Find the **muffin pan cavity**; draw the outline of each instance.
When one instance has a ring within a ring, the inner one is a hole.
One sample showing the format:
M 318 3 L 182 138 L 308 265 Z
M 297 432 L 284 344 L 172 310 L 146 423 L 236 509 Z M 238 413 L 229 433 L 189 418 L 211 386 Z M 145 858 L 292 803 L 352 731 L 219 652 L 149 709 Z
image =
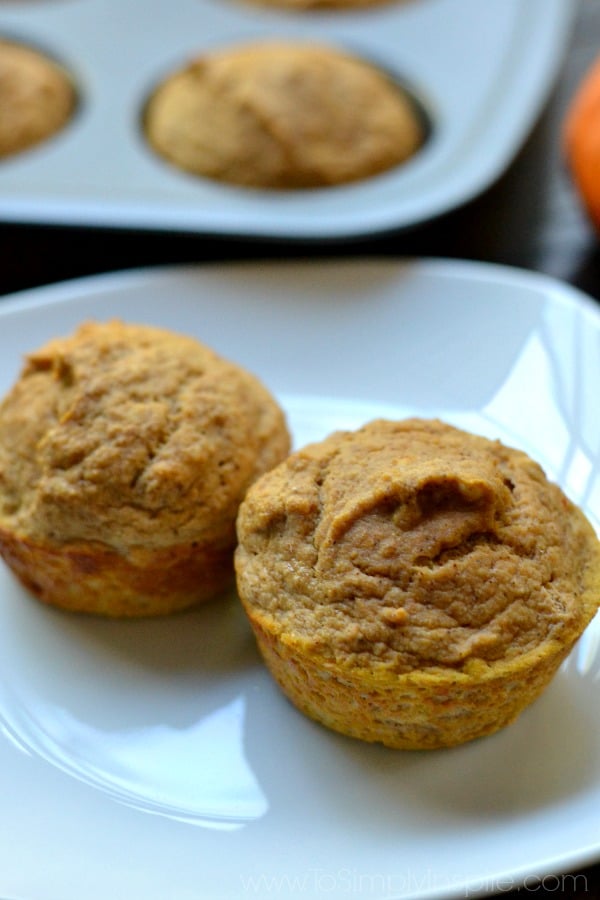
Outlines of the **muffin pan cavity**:
M 26 153 L 13 154 L 0 160 L 0 217 L 5 221 L 177 230 L 219 235 L 323 240 L 365 235 L 413 226 L 461 204 L 489 185 L 513 159 L 546 99 L 566 47 L 575 10 L 570 0 L 412 0 L 380 3 L 361 8 L 284 10 L 262 4 L 216 0 L 178 0 L 168 6 L 158 0 L 122 0 L 117 13 L 107 17 L 100 1 L 25 3 L 9 0 L 0 7 L 0 33 L 35 47 L 52 48 L 52 55 L 66 64 L 82 101 L 69 126 Z M 425 142 L 404 162 L 350 183 L 290 189 L 239 186 L 181 170 L 165 162 L 148 143 L 142 124 L 146 101 L 162 79 L 198 57 L 230 46 L 273 41 L 302 42 L 341 48 L 409 85 L 427 124 Z
M 75 113 L 77 102 L 77 95 L 73 81 L 67 69 L 40 47 L 21 42 L 11 37 L 0 35 L 0 160 L 24 152 L 50 139 L 69 124 Z
M 399 86 L 378 68 L 356 56 L 322 44 L 282 41 L 262 41 L 230 47 L 200 56 L 167 77 L 152 94 L 145 109 L 144 132 L 150 146 L 167 161 L 181 170 L 227 183 L 263 189 L 301 189 L 332 186 L 363 180 L 405 163 L 421 150 L 425 134 L 414 105 Z

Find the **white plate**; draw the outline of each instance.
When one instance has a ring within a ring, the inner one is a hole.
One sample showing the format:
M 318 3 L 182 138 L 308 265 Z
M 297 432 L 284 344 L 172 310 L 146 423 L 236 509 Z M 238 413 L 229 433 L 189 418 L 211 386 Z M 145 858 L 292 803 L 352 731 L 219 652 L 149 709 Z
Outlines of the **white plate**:
M 493 737 L 446 752 L 398 753 L 340 737 L 310 722 L 285 702 L 261 664 L 236 599 L 163 621 L 108 622 L 45 609 L 18 587 L 6 568 L 0 567 L 0 895 L 5 900 L 239 900 L 244 897 L 429 898 L 506 890 L 592 860 L 600 853 L 600 735 L 598 626 L 592 625 L 545 695 L 512 726 Z M 478 263 L 368 261 L 351 263 L 170 269 L 104 276 L 32 291 L 0 303 L 0 389 L 4 391 L 16 375 L 21 354 L 86 318 L 122 317 L 191 332 L 259 374 L 286 406 L 297 444 L 378 415 L 435 415 L 522 447 L 537 457 L 598 524 L 600 513 L 600 422 L 598 414 L 600 315 L 590 300 L 550 279 Z
M 353 12 L 293 14 L 253 5 L 250 0 L 119 0 L 118 11 L 107 15 L 104 0 L 4 0 L 0 5 L 0 31 L 37 44 L 58 55 L 74 73 L 83 95 L 80 115 L 58 137 L 32 150 L 0 161 L 0 216 L 1 220 L 169 229 L 225 235 L 281 237 L 288 239 L 322 239 L 366 235 L 421 223 L 468 200 L 498 177 L 519 149 L 549 93 L 569 39 L 577 4 L 574 0 L 399 0 Z M 326 189 L 276 192 L 233 188 L 176 171 L 148 150 L 139 127 L 141 108 L 151 88 L 168 72 L 199 52 L 244 41 L 276 37 L 332 43 L 369 58 L 407 81 L 431 113 L 434 125 L 432 139 L 412 161 L 380 176 L 352 185 Z

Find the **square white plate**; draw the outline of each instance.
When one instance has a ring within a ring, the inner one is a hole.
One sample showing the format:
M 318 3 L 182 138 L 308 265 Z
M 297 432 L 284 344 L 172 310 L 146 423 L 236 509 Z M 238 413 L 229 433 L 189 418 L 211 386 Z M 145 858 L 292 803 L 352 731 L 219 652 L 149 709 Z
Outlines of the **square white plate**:
M 0 33 L 36 44 L 59 57 L 74 75 L 81 93 L 81 110 L 70 126 L 53 139 L 30 151 L 0 160 L 0 219 L 8 221 L 170 229 L 230 236 L 323 239 L 368 235 L 421 223 L 464 202 L 488 186 L 509 164 L 530 130 L 552 86 L 570 36 L 578 0 L 396 0 L 355 11 L 289 13 L 238 0 L 122 0 L 110 11 L 101 0 L 4 0 L 0 5 Z M 301 191 L 271 191 L 242 189 L 191 176 L 171 168 L 149 150 L 140 127 L 140 114 L 150 91 L 163 76 L 197 54 L 246 41 L 279 38 L 327 42 L 368 58 L 410 84 L 434 121 L 431 139 L 411 161 L 379 176 L 352 185 Z
M 593 623 L 546 693 L 512 726 L 490 738 L 444 752 L 403 753 L 346 739 L 310 722 L 287 703 L 264 670 L 236 598 L 162 621 L 113 622 L 46 609 L 22 590 L 0 564 L 0 896 L 5 900 L 234 900 L 247 897 L 409 898 L 416 900 L 540 886 L 540 877 L 591 861 L 600 854 L 600 736 L 598 623 Z M 288 411 L 296 445 L 323 436 L 335 428 L 356 426 L 377 415 L 435 415 L 530 451 L 586 510 L 597 528 L 600 520 L 600 422 L 596 409 L 600 373 L 600 317 L 596 305 L 572 289 L 540 276 L 479 264 L 439 261 L 367 262 L 170 269 L 108 275 L 31 291 L 0 302 L 0 390 L 4 392 L 16 376 L 22 353 L 90 318 L 120 317 L 190 332 L 259 374 Z

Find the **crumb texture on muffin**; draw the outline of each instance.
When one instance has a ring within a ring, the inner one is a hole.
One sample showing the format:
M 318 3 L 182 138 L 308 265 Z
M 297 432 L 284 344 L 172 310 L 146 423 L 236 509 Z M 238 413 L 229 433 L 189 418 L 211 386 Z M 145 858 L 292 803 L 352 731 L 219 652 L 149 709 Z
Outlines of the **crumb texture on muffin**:
M 149 143 L 161 155 L 181 169 L 211 178 L 240 185 L 269 188 L 301 188 L 333 185 L 362 179 L 400 164 L 414 154 L 424 139 L 422 124 L 405 92 L 374 66 L 352 56 L 324 46 L 275 42 L 230 48 L 204 55 L 164 80 L 152 94 L 145 112 L 145 129 Z
M 120 568 L 129 567 L 131 577 L 151 593 L 153 579 L 161 583 L 164 603 L 176 602 L 177 584 L 184 581 L 187 599 L 213 591 L 225 575 L 231 580 L 236 510 L 251 481 L 286 456 L 290 444 L 283 412 L 265 387 L 254 376 L 191 337 L 156 328 L 114 321 L 82 324 L 73 335 L 53 340 L 28 356 L 21 375 L 0 406 L 0 542 L 12 560 L 20 551 L 30 582 L 60 577 L 66 560 L 89 584 L 101 573 L 97 602 L 103 582 L 117 579 Z M 33 573 L 30 564 L 44 555 L 42 571 Z
M 72 82 L 58 64 L 40 52 L 32 48 L 0 38 L 0 157 L 12 155 L 39 143 L 57 132 L 69 121 L 75 109 L 76 97 Z
M 532 700 L 594 615 L 600 598 L 600 555 L 596 536 L 584 516 L 546 476 L 539 465 L 522 452 L 436 421 L 412 419 L 401 422 L 375 421 L 354 433 L 337 433 L 296 453 L 253 487 L 239 513 L 237 563 L 239 592 L 264 652 L 305 711 L 342 731 L 397 746 L 439 746 L 491 732 L 515 717 L 525 696 Z M 438 707 L 433 721 L 431 704 Z

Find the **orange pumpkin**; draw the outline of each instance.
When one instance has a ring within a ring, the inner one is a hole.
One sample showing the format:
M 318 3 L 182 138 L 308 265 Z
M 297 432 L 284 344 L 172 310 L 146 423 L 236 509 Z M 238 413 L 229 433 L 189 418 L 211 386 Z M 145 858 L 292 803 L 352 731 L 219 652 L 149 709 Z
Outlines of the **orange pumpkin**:
M 566 160 L 583 204 L 596 228 L 600 231 L 600 56 L 585 75 L 570 104 L 564 125 L 564 147 Z

